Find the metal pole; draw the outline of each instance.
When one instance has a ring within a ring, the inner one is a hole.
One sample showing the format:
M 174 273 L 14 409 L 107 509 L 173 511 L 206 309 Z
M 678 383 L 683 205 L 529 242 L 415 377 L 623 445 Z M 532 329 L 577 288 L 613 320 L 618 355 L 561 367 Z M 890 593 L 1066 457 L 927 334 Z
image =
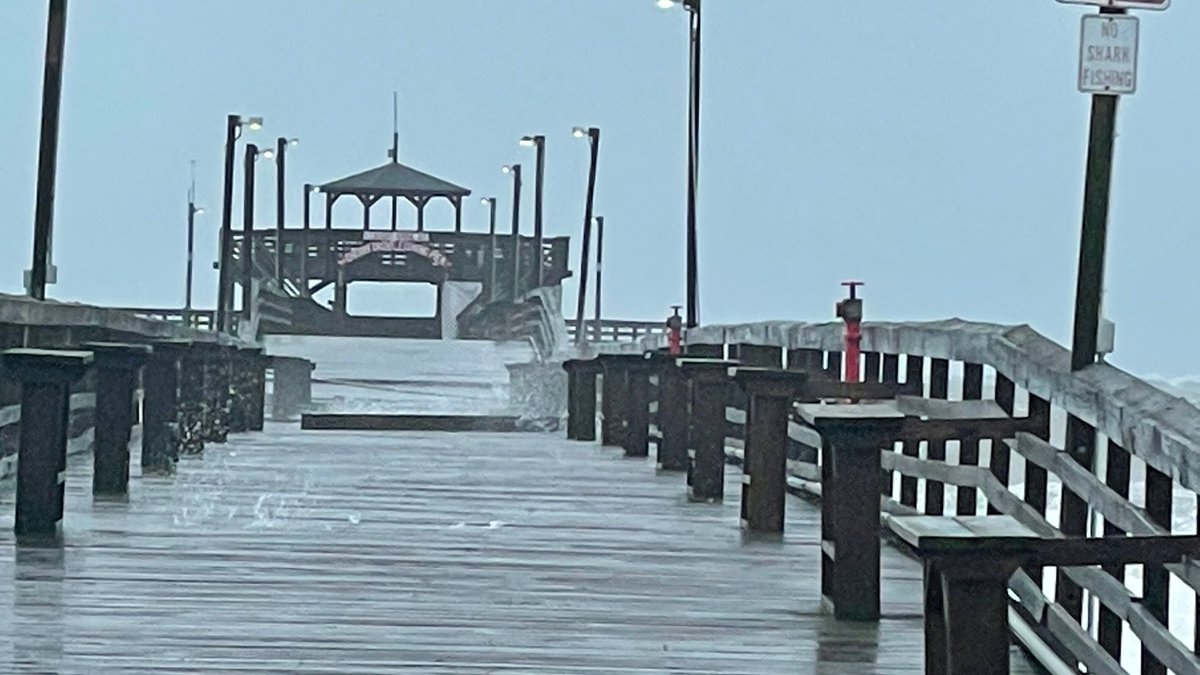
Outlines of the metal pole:
M 586 339 L 585 318 L 585 307 L 589 272 L 590 242 L 593 217 L 594 197 L 597 172 L 600 137 L 600 130 L 594 127 L 588 129 L 590 148 L 590 162 L 581 249 L 580 277 L 578 295 L 576 318 L 576 344 L 582 344 Z
M 1095 363 L 1103 284 L 1107 227 L 1118 97 L 1113 95 L 1093 94 L 1086 170 L 1085 189 L 1075 307 L 1071 365 L 1073 372 Z M 1124 10 L 1110 10 L 1102 8 L 1101 13 L 1123 14 Z
M 185 324 L 190 326 L 192 322 L 191 312 L 193 305 L 194 243 L 195 229 L 195 217 L 197 210 L 194 199 L 194 180 L 189 192 L 187 222 L 187 246 L 184 320 Z
M 304 184 L 303 213 L 303 232 L 301 246 L 299 268 L 299 273 L 301 281 L 301 291 L 304 297 L 309 297 L 309 282 L 307 266 L 308 259 L 309 245 L 310 215 L 311 217 L 310 196 L 314 187 L 310 184 Z
M 28 292 L 35 300 L 44 300 L 47 281 L 53 225 L 57 156 L 67 4 L 66 0 L 50 0 L 49 7 L 44 72 L 42 113 L 35 208 L 33 255 Z
M 685 4 L 690 13 L 691 35 L 691 60 L 689 115 L 689 142 L 687 208 L 687 328 L 699 326 L 697 217 L 696 212 L 699 160 L 700 97 L 701 70 L 701 0 L 686 0 Z
M 490 237 L 489 254 L 489 298 L 490 302 L 495 302 L 497 298 L 497 278 L 496 253 L 497 235 L 496 237 L 497 214 L 497 199 L 493 197 L 489 199 L 489 233 Z
M 232 218 L 235 160 L 234 151 L 241 123 L 241 116 L 230 114 L 227 119 L 224 165 L 223 205 L 218 269 L 219 285 L 215 320 L 212 326 L 213 330 L 229 332 L 230 328 L 230 311 L 232 304 Z
M 593 328 L 594 334 L 594 339 L 597 343 L 601 341 L 601 310 L 602 288 L 602 267 L 604 220 L 604 216 L 597 216 L 595 219 L 597 234 L 597 261 L 595 275 L 596 280 L 595 303 L 595 324 Z
M 241 310 L 245 320 L 250 321 L 252 304 L 253 252 L 254 205 L 255 178 L 254 171 L 258 148 L 255 144 L 247 144 L 246 148 L 244 166 L 243 238 L 241 249 L 242 262 L 242 306 Z
M 511 167 L 513 182 L 512 231 L 511 229 L 513 255 L 512 264 L 513 277 L 512 282 L 512 301 L 517 302 L 520 297 L 520 235 L 519 230 L 520 202 L 522 183 L 521 173 L 522 169 L 520 163 Z
M 543 249 L 543 197 L 545 150 L 545 136 L 535 136 L 536 150 L 536 181 L 534 246 L 535 251 L 534 262 L 536 269 L 535 275 L 537 288 L 542 287 L 544 280 Z
M 282 290 L 284 281 L 283 266 L 283 260 L 284 252 L 283 239 L 285 224 L 285 166 L 286 148 L 289 140 L 280 136 L 277 140 L 276 165 L 277 169 L 276 200 L 277 220 L 276 224 L 275 276 L 277 283 Z

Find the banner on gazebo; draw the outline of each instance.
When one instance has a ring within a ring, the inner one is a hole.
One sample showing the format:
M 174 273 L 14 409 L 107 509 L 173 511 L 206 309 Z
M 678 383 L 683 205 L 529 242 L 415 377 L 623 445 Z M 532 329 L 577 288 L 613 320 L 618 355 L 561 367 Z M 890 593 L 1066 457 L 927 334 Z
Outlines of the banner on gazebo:
M 410 252 L 415 253 L 429 260 L 434 266 L 446 268 L 450 266 L 448 258 L 439 250 L 430 246 L 428 233 L 421 232 L 375 231 L 367 231 L 363 233 L 364 243 L 347 251 L 340 256 L 338 261 L 339 265 L 344 266 L 374 252 Z

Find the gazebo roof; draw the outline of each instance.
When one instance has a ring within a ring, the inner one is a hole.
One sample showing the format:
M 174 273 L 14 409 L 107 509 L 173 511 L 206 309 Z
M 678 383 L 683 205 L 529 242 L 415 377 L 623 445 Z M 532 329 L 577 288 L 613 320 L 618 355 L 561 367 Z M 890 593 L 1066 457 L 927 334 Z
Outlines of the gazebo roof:
M 321 191 L 334 196 L 349 194 L 380 197 L 385 196 L 408 197 L 412 198 L 441 196 L 451 198 L 470 196 L 470 190 L 396 162 L 389 162 L 376 168 L 324 184 L 320 186 Z

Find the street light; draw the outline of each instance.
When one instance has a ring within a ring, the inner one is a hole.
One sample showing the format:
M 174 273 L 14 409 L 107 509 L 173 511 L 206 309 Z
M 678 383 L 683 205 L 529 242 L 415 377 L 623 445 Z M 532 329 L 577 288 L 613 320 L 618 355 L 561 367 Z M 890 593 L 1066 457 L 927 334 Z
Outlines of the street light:
M 265 157 L 267 152 L 254 144 L 247 144 L 244 161 L 243 239 L 241 252 L 242 274 L 242 310 L 246 320 L 250 321 L 253 298 L 252 291 L 253 267 L 253 244 L 255 189 L 255 163 L 260 156 Z
M 522 168 L 520 164 L 502 166 L 502 173 L 513 175 L 513 198 L 511 235 L 512 239 L 512 288 L 513 292 L 512 301 L 517 302 L 520 297 L 520 241 L 519 237 L 520 207 L 520 200 L 522 184 Z
M 575 127 L 572 133 L 575 138 L 588 138 L 590 147 L 590 165 L 588 178 L 581 250 L 580 276 L 576 318 L 576 342 L 581 345 L 586 339 L 584 323 L 590 252 L 590 243 L 593 221 L 594 198 L 600 139 L 600 130 L 595 127 Z
M 298 138 L 278 137 L 275 149 L 266 148 L 260 153 L 263 158 L 275 160 L 277 169 L 276 176 L 276 226 L 274 275 L 278 285 L 282 289 L 284 281 L 283 268 L 283 235 L 285 219 L 285 168 L 287 148 L 296 146 L 299 142 Z
M 195 204 L 195 160 L 191 160 L 190 165 L 191 178 L 188 193 L 187 218 L 187 246 L 184 321 L 187 326 L 192 326 L 194 251 L 195 227 L 195 217 L 204 214 L 204 209 Z
M 489 206 L 489 247 L 488 252 L 489 260 L 488 264 L 489 294 L 489 302 L 495 302 L 496 298 L 496 241 L 497 199 L 494 197 L 485 197 L 480 200 L 483 205 Z
M 216 319 L 213 323 L 213 329 L 219 331 L 228 331 L 232 304 L 232 218 L 235 159 L 235 147 L 237 140 L 241 137 L 243 126 L 255 132 L 263 127 L 263 117 L 251 117 L 245 118 L 236 114 L 227 115 L 227 122 L 224 163 L 224 183 L 222 221 L 218 263 L 219 282 Z
M 686 226 L 687 230 L 686 271 L 687 294 L 686 327 L 698 326 L 699 318 L 698 293 L 698 259 L 696 207 L 699 160 L 701 54 L 701 0 L 657 0 L 657 6 L 665 10 L 680 5 L 688 12 L 690 23 L 690 76 L 688 133 L 687 200 Z
M 528 135 L 521 138 L 519 142 L 520 146 L 536 148 L 535 208 L 534 225 L 534 248 L 535 252 L 534 261 L 536 266 L 535 277 L 536 287 L 540 288 L 544 282 L 543 245 L 543 199 L 544 173 L 546 138 L 542 135 Z

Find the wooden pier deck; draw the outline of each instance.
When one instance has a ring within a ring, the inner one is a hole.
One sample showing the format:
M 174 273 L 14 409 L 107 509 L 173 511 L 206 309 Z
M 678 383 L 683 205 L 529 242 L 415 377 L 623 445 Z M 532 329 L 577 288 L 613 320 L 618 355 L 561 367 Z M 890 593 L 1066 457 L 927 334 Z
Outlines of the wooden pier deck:
M 922 673 L 921 585 L 918 564 L 884 547 L 883 620 L 877 624 L 844 623 L 820 613 L 817 509 L 793 499 L 783 539 L 747 541 L 737 529 L 737 469 L 731 469 L 725 505 L 687 504 L 681 474 L 656 474 L 650 463 L 620 458 L 619 451 L 545 434 L 300 432 L 295 426 L 268 426 L 266 433 L 231 437 L 229 444 L 210 446 L 201 458 L 184 459 L 172 478 L 134 477 L 128 503 L 92 503 L 88 457 L 72 457 L 62 548 L 33 549 L 16 546 L 11 535 L 12 485 L 0 489 L 0 672 L 13 673 L 589 673 L 818 673 L 822 674 Z M 1014 652 L 1014 672 L 1033 672 Z

